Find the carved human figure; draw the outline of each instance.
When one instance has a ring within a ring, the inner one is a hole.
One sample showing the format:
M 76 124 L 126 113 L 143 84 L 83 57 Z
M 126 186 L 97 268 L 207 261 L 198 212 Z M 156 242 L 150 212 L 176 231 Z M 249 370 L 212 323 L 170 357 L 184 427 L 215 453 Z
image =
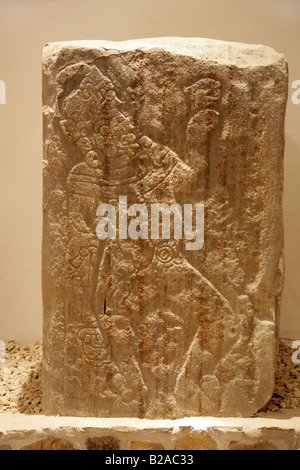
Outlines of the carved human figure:
M 214 362 L 219 354 L 217 337 L 221 338 L 223 334 L 219 311 L 227 312 L 228 319 L 235 316 L 228 302 L 202 274 L 185 260 L 182 246 L 175 240 L 110 240 L 100 241 L 95 238 L 95 215 L 97 206 L 105 202 L 114 203 L 120 195 L 126 195 L 131 202 L 143 201 L 147 205 L 164 200 L 171 204 L 180 199 L 180 188 L 190 184 L 196 173 L 182 161 L 174 151 L 164 145 L 153 142 L 148 136 L 140 135 L 129 118 L 118 109 L 120 105 L 111 82 L 92 66 L 85 66 L 80 69 L 72 67 L 70 71 L 71 77 L 83 68 L 94 81 L 90 88 L 84 77 L 77 91 L 73 90 L 61 103 L 62 115 L 61 124 L 64 134 L 74 143 L 83 161 L 74 165 L 68 176 L 70 227 L 69 251 L 74 257 L 69 261 L 75 294 L 74 304 L 81 312 L 81 318 L 89 320 L 87 327 L 98 326 L 101 339 L 108 354 L 108 368 L 113 366 L 112 385 L 120 390 L 111 407 L 122 413 L 136 406 L 138 415 L 145 416 L 150 401 L 158 416 L 164 408 L 181 402 L 181 397 L 189 393 L 191 410 L 202 400 L 200 388 L 195 394 L 195 382 L 205 369 L 207 374 L 212 372 Z M 205 163 L 210 132 L 215 127 L 218 113 L 212 108 L 220 95 L 217 81 L 204 79 L 189 88 L 186 93 L 194 104 L 191 108 L 191 117 L 187 130 L 186 152 L 191 165 L 198 168 L 197 178 L 203 176 L 199 159 Z M 176 346 L 180 340 L 185 343 L 185 352 L 179 368 L 175 368 Z M 172 292 L 172 284 L 180 286 L 187 303 L 183 311 L 179 291 Z M 172 338 L 158 355 L 163 343 L 167 337 Z M 211 329 L 211 336 L 203 338 L 202 332 Z M 196 356 L 201 357 L 198 368 L 194 366 Z M 104 83 L 109 92 L 104 97 L 102 87 Z M 200 132 L 203 146 L 197 147 Z M 221 394 L 220 388 L 216 385 L 215 394 Z M 153 269 L 157 269 L 157 276 L 153 280 Z M 85 115 L 88 123 L 80 125 Z M 163 326 L 167 323 L 174 326 Z

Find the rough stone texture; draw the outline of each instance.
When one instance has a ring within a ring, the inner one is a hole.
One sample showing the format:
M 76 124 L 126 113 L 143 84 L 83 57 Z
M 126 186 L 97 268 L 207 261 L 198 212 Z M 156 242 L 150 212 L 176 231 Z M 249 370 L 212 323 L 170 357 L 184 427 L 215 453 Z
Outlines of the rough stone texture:
M 233 428 L 231 429 L 224 427 L 214 429 L 212 434 L 220 449 L 233 450 L 292 450 L 298 448 L 297 435 L 292 425 L 289 426 L 289 422 L 287 419 L 284 426 L 274 424 L 277 421 L 269 422 L 266 427 L 262 425 L 259 429 L 252 426 L 255 422 L 250 417 L 249 422 L 249 426 Z
M 177 450 L 217 450 L 217 446 L 215 441 L 204 431 L 193 431 L 193 432 L 177 440 L 174 449 Z
M 69 442 L 63 439 L 59 439 L 47 438 L 42 440 L 41 440 L 25 446 L 20 449 L 23 450 L 74 450 L 74 449 L 73 445 Z
M 246 445 L 247 444 L 240 444 L 236 442 L 231 442 L 233 443 L 230 443 L 228 450 L 278 450 L 274 445 L 268 442 L 264 442 Z
M 93 42 L 58 43 L 45 45 L 43 66 L 44 76 L 44 225 L 43 248 L 44 350 L 44 411 L 48 414 L 169 418 L 197 415 L 250 415 L 264 406 L 273 393 L 279 307 L 283 280 L 282 243 L 283 128 L 287 93 L 287 68 L 285 58 L 268 47 L 227 43 L 209 40 L 168 38 L 121 43 Z M 127 196 L 128 204 L 143 203 L 148 207 L 154 203 L 205 204 L 205 237 L 203 249 L 188 251 L 183 240 L 99 240 L 96 235 L 96 208 L 102 203 L 117 203 L 119 196 Z
M 42 411 L 41 403 L 42 399 L 41 373 L 42 365 L 42 342 L 23 346 L 13 340 L 7 342 L 6 347 L 6 364 L 0 364 L 0 412 L 19 412 L 29 414 L 40 414 Z
M 111 436 L 101 436 L 103 437 L 88 438 L 86 442 L 87 450 L 119 450 L 120 448 L 120 441 L 117 439 Z
M 300 364 L 293 363 L 292 359 L 292 355 L 295 349 L 292 349 L 293 340 L 281 339 L 279 342 L 279 348 L 275 381 L 275 388 L 272 397 L 265 407 L 261 410 L 262 412 L 269 411 L 275 412 L 281 409 L 300 409 Z
M 164 450 L 164 446 L 161 444 L 152 442 L 134 441 L 133 441 L 130 446 L 130 450 Z

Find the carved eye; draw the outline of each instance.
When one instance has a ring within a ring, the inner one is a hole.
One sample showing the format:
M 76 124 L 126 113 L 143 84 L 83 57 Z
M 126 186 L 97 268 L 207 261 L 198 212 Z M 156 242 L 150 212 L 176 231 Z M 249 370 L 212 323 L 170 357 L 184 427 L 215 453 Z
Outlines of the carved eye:
M 156 250 L 156 256 L 157 260 L 163 263 L 168 263 L 173 260 L 173 256 L 172 249 L 167 245 L 163 245 L 165 246 L 159 247 Z

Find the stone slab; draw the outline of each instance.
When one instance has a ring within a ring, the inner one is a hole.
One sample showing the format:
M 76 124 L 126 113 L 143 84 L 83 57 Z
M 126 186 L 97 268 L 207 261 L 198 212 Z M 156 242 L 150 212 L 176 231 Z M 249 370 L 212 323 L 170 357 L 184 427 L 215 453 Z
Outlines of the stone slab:
M 160 38 L 116 43 L 97 41 L 54 43 L 45 46 L 43 64 L 44 158 L 43 298 L 44 324 L 43 406 L 46 414 L 84 416 L 157 418 L 178 418 L 186 416 L 249 416 L 264 406 L 273 393 L 279 311 L 283 280 L 283 230 L 282 209 L 284 122 L 287 93 L 287 65 L 283 55 L 266 46 L 241 44 L 194 38 Z M 122 239 L 119 230 L 115 239 L 99 239 L 96 232 L 99 222 L 96 212 L 100 204 L 117 205 L 120 197 L 127 197 L 128 206 L 141 203 L 147 210 L 155 204 L 204 206 L 204 245 L 197 249 L 188 249 L 187 240 L 172 235 L 169 239 L 155 238 Z

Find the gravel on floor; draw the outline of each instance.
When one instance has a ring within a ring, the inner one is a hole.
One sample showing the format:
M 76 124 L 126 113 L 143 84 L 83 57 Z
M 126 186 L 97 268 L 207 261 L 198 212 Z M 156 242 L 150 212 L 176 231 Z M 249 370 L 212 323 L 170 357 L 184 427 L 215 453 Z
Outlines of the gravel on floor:
M 42 349 L 42 343 L 39 342 L 25 346 L 22 346 L 12 339 L 6 343 L 6 362 L 0 365 L 0 412 L 20 413 L 29 414 L 42 414 L 42 407 L 41 403 L 42 395 L 41 375 Z

